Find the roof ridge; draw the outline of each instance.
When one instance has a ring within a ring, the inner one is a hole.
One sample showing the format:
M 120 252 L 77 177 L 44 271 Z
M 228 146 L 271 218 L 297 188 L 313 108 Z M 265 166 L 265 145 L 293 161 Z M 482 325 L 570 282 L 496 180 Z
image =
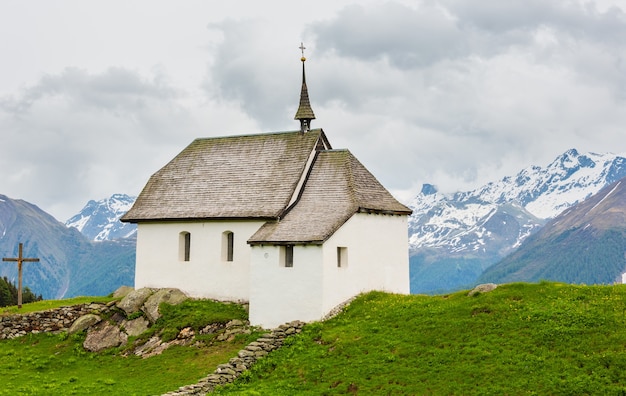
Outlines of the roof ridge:
M 212 136 L 200 137 L 193 139 L 195 140 L 219 139 L 236 138 L 240 138 L 256 136 L 266 136 L 286 134 L 301 134 L 300 130 L 290 130 L 288 131 L 279 131 L 256 133 L 250 133 L 227 135 Z M 311 133 L 319 132 L 323 132 L 322 128 L 316 128 L 308 131 Z
M 351 159 L 353 156 L 349 150 L 345 148 L 346 156 L 345 160 L 346 162 L 346 166 L 348 174 L 348 180 L 349 196 L 352 202 L 353 206 L 355 206 L 358 211 L 361 205 L 357 198 L 356 185 L 354 175 L 353 163 L 352 163 Z

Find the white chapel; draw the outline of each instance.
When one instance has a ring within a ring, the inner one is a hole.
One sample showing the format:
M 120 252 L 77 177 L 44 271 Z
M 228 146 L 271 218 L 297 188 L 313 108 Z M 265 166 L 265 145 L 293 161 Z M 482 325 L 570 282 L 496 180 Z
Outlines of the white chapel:
M 323 129 L 310 129 L 314 115 L 309 100 L 305 76 L 305 60 L 302 56 L 302 86 L 299 106 L 295 118 L 300 121 L 300 129 L 295 131 L 196 139 L 166 165 L 151 176 L 132 208 L 123 216 L 122 221 L 138 224 L 134 287 L 178 288 L 193 297 L 248 302 L 250 324 L 270 328 L 295 320 L 310 321 L 319 320 L 340 303 L 360 293 L 375 290 L 409 294 L 409 274 L 407 217 L 412 211 L 396 200 L 347 149 L 333 149 Z

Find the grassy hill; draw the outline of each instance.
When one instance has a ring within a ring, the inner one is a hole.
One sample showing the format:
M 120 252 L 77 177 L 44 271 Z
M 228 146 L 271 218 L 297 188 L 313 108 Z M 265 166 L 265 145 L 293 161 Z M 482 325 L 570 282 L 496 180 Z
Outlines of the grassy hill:
M 404 296 L 374 292 L 361 296 L 351 303 L 343 313 L 328 321 L 306 325 L 302 334 L 288 339 L 284 347 L 262 359 L 232 385 L 217 390 L 218 395 L 321 395 L 344 394 L 375 395 L 522 395 L 580 395 L 585 394 L 626 395 L 626 286 L 578 286 L 545 282 L 537 284 L 518 283 L 501 286 L 489 293 L 467 296 L 467 292 L 435 296 L 412 295 Z M 81 352 L 78 340 L 41 335 L 16 340 L 0 342 L 0 375 L 4 379 L 0 394 L 13 394 L 20 389 L 32 391 L 21 394 L 46 394 L 45 386 L 55 381 L 54 394 L 85 394 L 106 390 L 106 394 L 155 394 L 194 381 L 214 370 L 214 352 L 174 350 L 154 361 L 120 357 L 110 353 L 97 355 Z M 172 381 L 183 381 L 168 389 L 146 387 L 148 383 L 163 383 L 169 380 L 170 372 L 179 373 Z M 94 374 L 66 374 L 69 366 L 79 366 Z M 184 308 L 186 312 L 198 321 L 200 305 Z M 234 347 L 222 356 L 224 362 L 237 353 Z M 192 373 L 182 379 L 178 367 L 183 367 Z M 88 383 L 87 376 L 93 380 L 89 388 L 79 386 Z

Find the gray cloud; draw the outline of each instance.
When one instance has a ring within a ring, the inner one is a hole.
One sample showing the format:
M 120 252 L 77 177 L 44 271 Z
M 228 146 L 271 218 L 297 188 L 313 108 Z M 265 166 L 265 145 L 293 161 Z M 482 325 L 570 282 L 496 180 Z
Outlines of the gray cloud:
M 626 16 L 623 11 L 616 7 L 612 7 L 605 11 L 598 10 L 592 2 L 581 2 L 569 0 L 546 1 L 536 0 L 513 0 L 504 2 L 495 0 L 489 0 L 477 2 L 454 0 L 442 0 L 446 7 L 457 19 L 461 26 L 475 28 L 496 34 L 503 34 L 514 31 L 532 32 L 542 27 L 550 27 L 579 39 L 589 39 L 602 43 L 609 42 L 623 44 L 626 33 Z
M 258 121 L 263 130 L 290 129 L 297 129 L 298 124 L 293 121 L 300 92 L 300 80 L 301 76 L 296 38 L 286 46 L 282 40 L 277 41 L 273 34 L 273 30 L 268 30 L 267 21 L 262 19 L 249 19 L 240 21 L 230 20 L 209 25 L 210 29 L 217 31 L 222 35 L 223 39 L 216 51 L 215 57 L 209 69 L 210 80 L 205 84 L 205 90 L 212 99 L 230 101 L 239 105 L 252 117 Z
M 340 56 L 353 57 L 370 61 L 374 60 L 385 59 L 395 66 L 404 69 L 425 66 L 441 60 L 464 55 L 468 53 L 461 31 L 454 20 L 439 7 L 426 5 L 416 9 L 396 3 L 391 2 L 372 7 L 354 5 L 344 8 L 333 20 L 313 23 L 307 31 L 316 36 L 318 46 L 325 54 L 333 51 Z
M 160 148 L 172 144 L 181 146 L 189 142 L 195 128 L 187 111 L 176 102 L 178 95 L 160 79 L 147 80 L 132 71 L 112 68 L 96 75 L 76 69 L 67 69 L 58 75 L 47 75 L 36 84 L 27 88 L 19 95 L 3 99 L 0 103 L 0 128 L 4 131 L 1 144 L 3 153 L 0 159 L 0 167 L 5 175 L 0 182 L 0 191 L 20 191 L 20 197 L 47 207 L 58 205 L 56 209 L 65 213 L 75 212 L 90 199 L 102 197 L 122 191 L 136 194 L 147 177 L 167 161 L 171 151 L 164 155 Z
M 96 108 L 117 113 L 131 113 L 145 105 L 146 100 L 154 99 L 171 98 L 176 96 L 175 90 L 165 85 L 162 77 L 157 76 L 151 81 L 147 81 L 141 78 L 139 74 L 123 68 L 110 68 L 101 74 L 90 74 L 84 70 L 73 68 L 66 68 L 60 75 L 44 75 L 36 85 L 29 87 L 17 98 L 6 98 L 0 101 L 0 105 L 11 112 L 20 113 L 28 110 L 37 102 L 50 97 L 62 97 L 72 102 L 73 105 L 89 108 Z
M 510 50 L 512 46 L 535 46 L 537 32 L 548 29 L 556 33 L 559 38 L 570 38 L 576 40 L 591 40 L 602 46 L 616 45 L 622 47 L 626 41 L 626 14 L 615 6 L 601 13 L 590 3 L 583 6 L 577 2 L 564 0 L 547 2 L 539 0 L 487 1 L 444 0 L 419 3 L 415 8 L 393 2 L 367 7 L 356 5 L 346 7 L 330 20 L 311 24 L 307 31 L 316 37 L 318 47 L 324 48 L 324 52 L 370 61 L 384 58 L 396 67 L 404 69 L 429 66 L 441 61 L 475 56 L 490 57 Z

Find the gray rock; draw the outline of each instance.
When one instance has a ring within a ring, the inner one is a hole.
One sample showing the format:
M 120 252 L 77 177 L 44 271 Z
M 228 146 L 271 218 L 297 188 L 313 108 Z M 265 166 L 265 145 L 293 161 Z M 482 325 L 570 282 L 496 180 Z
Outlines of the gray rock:
M 121 327 L 125 328 L 125 331 L 128 336 L 137 336 L 147 330 L 149 326 L 148 320 L 142 316 L 132 320 L 126 320 L 121 323 Z
M 497 288 L 497 284 L 492 283 L 488 283 L 486 284 L 482 284 L 478 285 L 472 290 L 468 293 L 468 296 L 472 296 L 478 293 L 484 293 L 489 292 Z
M 164 289 L 160 289 L 150 296 L 143 305 L 142 309 L 151 323 L 155 323 L 156 321 L 161 315 L 159 311 L 159 305 L 162 303 L 167 303 L 172 305 L 176 305 L 188 299 L 188 296 L 179 289 L 171 288 L 166 288 Z
M 121 301 L 117 303 L 117 307 L 125 311 L 127 315 L 140 311 L 140 308 L 153 293 L 152 289 L 148 288 L 142 288 L 137 290 L 132 291 L 125 296 Z
M 83 345 L 86 350 L 93 352 L 98 352 L 103 350 L 121 345 L 127 342 L 127 335 L 120 330 L 119 327 L 112 325 L 106 322 L 102 322 L 98 325 L 89 331 Z
M 88 314 L 82 316 L 75 320 L 69 329 L 67 334 L 71 335 L 82 331 L 98 323 L 102 320 L 100 316 L 93 314 Z
M 142 356 L 146 354 L 151 353 L 155 348 L 159 347 L 162 343 L 162 342 L 159 336 L 154 336 L 147 341 L 147 342 L 140 346 L 136 348 L 134 353 L 138 356 Z
M 113 292 L 113 297 L 116 298 L 122 298 L 129 294 L 130 292 L 134 291 L 134 287 L 126 286 L 120 286 L 118 289 Z
M 230 321 L 226 324 L 226 328 L 239 327 L 244 326 L 244 322 L 240 320 L 236 319 Z

